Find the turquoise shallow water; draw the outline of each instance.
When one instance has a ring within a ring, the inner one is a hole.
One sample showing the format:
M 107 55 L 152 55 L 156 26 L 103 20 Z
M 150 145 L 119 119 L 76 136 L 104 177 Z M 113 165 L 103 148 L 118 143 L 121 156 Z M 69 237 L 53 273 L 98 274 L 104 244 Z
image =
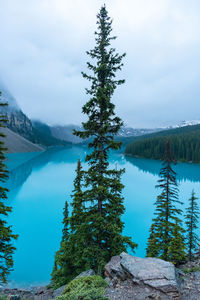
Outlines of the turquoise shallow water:
M 31 153 L 9 154 L 7 162 L 10 172 L 10 178 L 8 184 L 10 190 L 8 203 L 13 207 L 13 211 L 9 218 L 9 223 L 13 225 L 13 232 L 20 234 L 16 244 L 17 250 L 14 256 L 15 263 L 14 270 L 10 276 L 11 284 L 22 286 L 48 284 L 52 269 L 55 251 L 59 248 L 62 230 L 62 214 L 65 201 L 70 199 L 77 160 L 79 157 L 83 162 L 87 148 L 75 147 L 64 149 L 52 149 L 42 153 Z M 154 208 L 154 203 L 159 191 L 155 189 L 161 164 L 161 162 L 152 160 L 132 158 L 127 158 L 122 154 L 110 154 L 110 165 L 126 168 L 126 172 L 122 179 L 125 186 L 123 194 L 126 211 L 123 217 L 125 224 L 124 233 L 132 237 L 139 245 L 135 255 L 144 256 L 149 227 L 150 226 Z M 180 192 L 180 198 L 186 205 L 187 201 L 193 188 L 200 197 L 200 165 L 188 164 L 183 164 L 179 163 L 175 168 L 178 175 L 178 179 Z

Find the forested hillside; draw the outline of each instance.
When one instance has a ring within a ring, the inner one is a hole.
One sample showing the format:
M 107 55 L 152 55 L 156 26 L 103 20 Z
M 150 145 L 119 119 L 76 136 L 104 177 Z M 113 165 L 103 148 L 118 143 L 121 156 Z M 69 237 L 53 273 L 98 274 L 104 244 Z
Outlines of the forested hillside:
M 165 145 L 167 138 L 170 138 L 172 151 L 176 160 L 181 161 L 199 163 L 200 161 L 200 125 L 196 125 L 194 126 L 189 126 L 172 130 L 165 131 L 154 134 L 147 136 L 140 137 L 140 139 L 134 139 L 133 142 L 127 145 L 125 151 L 126 154 L 138 157 L 150 158 L 155 159 L 162 159 L 164 153 Z
M 46 146 L 46 147 L 53 146 L 67 146 L 71 145 L 71 142 L 65 141 L 55 137 L 52 134 L 49 126 L 39 121 L 32 121 L 33 127 L 33 136 L 29 136 L 31 137 L 29 139 L 34 143 Z

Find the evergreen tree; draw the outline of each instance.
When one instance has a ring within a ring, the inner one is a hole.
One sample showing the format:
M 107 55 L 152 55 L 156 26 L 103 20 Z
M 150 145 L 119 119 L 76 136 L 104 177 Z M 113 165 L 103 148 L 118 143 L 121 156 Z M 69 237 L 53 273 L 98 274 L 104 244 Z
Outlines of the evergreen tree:
M 170 139 L 171 147 L 174 156 L 176 160 L 181 161 L 187 161 L 196 163 L 200 163 L 200 125 L 196 125 L 194 126 L 190 126 L 152 134 L 147 137 L 139 137 L 131 143 L 126 146 L 125 152 L 126 154 L 141 157 L 157 159 L 162 159 L 163 154 L 163 150 L 165 147 L 166 139 L 166 135 Z
M 63 223 L 63 231 L 62 240 L 60 245 L 60 249 L 56 252 L 53 270 L 51 276 L 51 286 L 55 289 L 67 283 L 83 270 L 76 267 L 78 261 L 79 263 L 79 257 L 81 254 L 82 249 L 80 247 L 81 236 L 79 233 L 79 227 L 82 222 L 82 212 L 83 214 L 82 206 L 83 208 L 82 199 L 82 181 L 83 173 L 81 164 L 80 160 L 78 160 L 76 172 L 76 176 L 74 182 L 74 188 L 72 196 L 71 194 L 72 202 L 72 214 L 69 218 L 68 204 L 66 200 L 65 205 Z M 78 245 L 79 247 L 75 246 Z
M 195 231 L 196 231 L 199 217 L 199 207 L 197 201 L 198 198 L 195 196 L 195 192 L 193 190 L 192 193 L 190 200 L 189 198 L 189 206 L 186 210 L 186 217 L 185 215 L 186 221 L 186 230 L 187 234 L 186 239 L 186 244 L 188 252 L 188 258 L 190 262 L 194 257 L 194 253 L 198 248 L 199 237 L 198 236 Z
M 182 227 L 182 223 L 178 218 L 175 222 L 174 226 L 172 228 L 172 234 L 168 250 L 169 261 L 173 262 L 176 266 L 177 265 L 185 261 L 186 259 L 186 248 L 184 239 L 184 235 L 185 231 Z
M 7 195 L 8 189 L 4 187 L 5 183 L 8 178 L 8 172 L 5 163 L 5 151 L 7 150 L 4 146 L 3 138 L 6 136 L 0 131 L 0 138 L 1 136 L 0 145 L 0 181 L 2 184 L 0 187 L 0 283 L 6 283 L 8 276 L 13 267 L 13 255 L 15 248 L 12 244 L 12 241 L 16 239 L 18 235 L 14 235 L 12 232 L 11 226 L 8 226 L 6 218 L 12 209 L 8 206 L 3 203 L 7 200 Z M 3 128 L 6 121 L 5 117 L 2 115 L 0 115 L 0 128 Z M 0 108 L 8 104 L 0 103 Z M 1 92 L 0 95 L 1 97 Z
M 158 238 L 156 232 L 156 224 L 153 223 L 151 226 L 149 231 L 150 233 L 147 244 L 146 255 L 148 257 L 157 257 L 159 253 L 158 248 Z
M 84 198 L 84 194 L 82 190 L 83 186 L 83 182 L 84 172 L 82 169 L 81 161 L 79 160 L 78 160 L 76 172 L 76 177 L 74 181 L 74 188 L 73 192 L 71 196 L 72 200 L 72 213 L 70 219 L 70 240 L 71 258 L 71 262 L 72 260 L 75 268 L 75 271 L 74 276 L 85 270 L 85 266 L 86 262 L 82 258 L 82 254 L 85 248 L 84 232 L 87 230 L 84 225 L 84 218 L 86 211 L 85 203 Z
M 72 205 L 71 203 L 72 209 L 72 214 L 70 218 L 70 225 L 71 233 L 73 234 L 78 230 L 78 226 L 82 224 L 83 222 L 84 208 L 84 195 L 82 190 L 83 182 L 84 170 L 83 172 L 82 167 L 80 159 L 79 159 L 77 163 L 76 176 L 74 182 L 74 188 L 71 196 L 72 200 Z
M 178 198 L 178 187 L 176 179 L 176 173 L 172 168 L 172 164 L 175 164 L 171 151 L 170 144 L 170 140 L 167 140 L 166 145 L 165 154 L 163 160 L 163 166 L 160 171 L 160 178 L 156 187 L 161 189 L 162 191 L 161 195 L 158 196 L 155 204 L 156 206 L 155 213 L 154 213 L 156 217 L 153 219 L 154 233 L 154 238 L 156 238 L 156 242 L 155 249 L 152 250 L 151 244 L 148 243 L 147 252 L 148 256 L 153 256 L 154 252 L 159 257 L 170 262 L 173 257 L 173 261 L 177 260 L 176 259 L 176 253 L 178 250 L 181 254 L 184 249 L 184 244 L 178 241 L 179 237 L 183 232 L 181 225 L 182 223 L 180 218 L 182 211 L 175 206 L 178 204 L 182 204 Z M 179 248 L 174 247 L 175 243 Z
M 91 138 L 91 141 L 88 146 L 92 150 L 85 159 L 90 168 L 85 173 L 85 184 L 84 199 L 85 203 L 84 220 L 81 226 L 82 238 L 86 243 L 79 261 L 80 265 L 85 262 L 87 267 L 93 268 L 100 273 L 108 260 L 114 255 L 118 254 L 122 251 L 126 251 L 127 246 L 131 246 L 132 250 L 137 246 L 129 238 L 122 235 L 124 225 L 120 218 L 124 212 L 123 198 L 121 194 L 123 187 L 121 180 L 121 176 L 124 170 L 116 170 L 109 168 L 109 164 L 108 159 L 109 155 L 109 151 L 119 149 L 121 144 L 113 139 L 123 124 L 120 118 L 116 116 L 114 111 L 115 105 L 111 102 L 111 98 L 117 86 L 122 84 L 125 80 L 116 80 L 116 71 L 121 70 L 122 65 L 122 59 L 126 54 L 120 55 L 115 52 L 115 49 L 110 46 L 112 39 L 113 41 L 116 37 L 111 36 L 112 27 L 111 29 L 112 22 L 104 5 L 97 16 L 97 20 L 98 30 L 95 34 L 96 46 L 87 53 L 95 63 L 88 62 L 87 65 L 91 72 L 90 76 L 83 72 L 83 77 L 87 79 L 91 82 L 91 87 L 85 90 L 91 99 L 83 106 L 82 112 L 88 116 L 88 120 L 83 123 L 83 131 L 74 131 L 76 135 L 84 139 Z
M 71 274 L 73 270 L 73 267 L 70 259 L 70 255 L 69 238 L 70 237 L 69 232 L 69 223 L 68 208 L 68 204 L 66 200 L 65 204 L 64 213 L 63 225 L 64 223 L 62 239 L 60 245 L 60 249 L 56 252 L 54 261 L 54 265 L 53 270 L 51 276 L 51 286 L 55 289 L 65 284 L 71 279 L 73 279 L 73 277 Z

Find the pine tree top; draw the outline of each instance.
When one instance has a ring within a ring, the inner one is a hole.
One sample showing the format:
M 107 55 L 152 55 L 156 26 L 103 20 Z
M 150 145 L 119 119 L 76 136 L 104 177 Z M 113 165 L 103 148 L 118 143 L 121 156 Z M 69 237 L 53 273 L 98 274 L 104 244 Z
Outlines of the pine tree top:
M 83 77 L 87 79 L 91 82 L 91 86 L 85 90 L 92 97 L 82 108 L 83 113 L 88 115 L 88 121 L 82 123 L 83 125 L 84 131 L 74 131 L 74 134 L 84 139 L 91 137 L 101 137 L 101 139 L 94 139 L 92 143 L 89 144 L 90 147 L 98 148 L 102 141 L 103 142 L 107 143 L 108 149 L 117 149 L 120 147 L 120 143 L 113 140 L 113 136 L 117 134 L 123 123 L 119 117 L 115 116 L 115 105 L 110 101 L 115 89 L 120 85 L 124 83 L 124 80 L 120 80 L 116 79 L 116 72 L 121 69 L 123 65 L 122 60 L 125 54 L 119 55 L 110 45 L 111 40 L 115 39 L 115 36 L 111 36 L 112 28 L 112 22 L 109 17 L 105 6 L 102 6 L 98 15 L 97 16 L 97 31 L 95 31 L 95 36 L 96 46 L 91 50 L 86 52 L 93 62 L 88 62 L 87 66 L 91 74 L 82 73 Z

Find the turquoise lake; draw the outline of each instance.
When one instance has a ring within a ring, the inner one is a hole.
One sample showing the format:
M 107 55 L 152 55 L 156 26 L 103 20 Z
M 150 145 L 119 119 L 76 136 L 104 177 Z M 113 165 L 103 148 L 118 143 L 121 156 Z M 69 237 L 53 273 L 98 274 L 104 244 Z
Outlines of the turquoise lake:
M 10 172 L 10 178 L 8 182 L 8 186 L 10 190 L 9 195 L 8 204 L 12 206 L 13 210 L 8 219 L 9 224 L 13 224 L 13 231 L 20 235 L 16 243 L 17 250 L 14 256 L 15 265 L 14 269 L 9 278 L 12 285 L 25 287 L 29 286 L 46 284 L 49 282 L 53 264 L 55 251 L 58 250 L 62 232 L 63 207 L 66 200 L 70 202 L 70 195 L 73 188 L 74 175 L 78 157 L 84 162 L 87 148 L 74 146 L 66 149 L 58 148 L 39 153 L 28 153 L 8 154 L 7 164 Z M 132 237 L 133 241 L 139 245 L 135 255 L 140 256 L 145 256 L 146 243 L 149 229 L 153 215 L 155 200 L 160 191 L 155 188 L 158 178 L 161 162 L 152 160 L 132 158 L 127 158 L 123 154 L 117 153 L 110 155 L 110 166 L 127 169 L 122 178 L 125 187 L 123 193 L 126 211 L 123 217 L 125 224 L 124 234 Z M 180 197 L 185 206 L 193 188 L 200 198 L 200 165 L 179 163 L 175 166 L 175 170 L 178 174 L 177 178 L 179 183 Z

